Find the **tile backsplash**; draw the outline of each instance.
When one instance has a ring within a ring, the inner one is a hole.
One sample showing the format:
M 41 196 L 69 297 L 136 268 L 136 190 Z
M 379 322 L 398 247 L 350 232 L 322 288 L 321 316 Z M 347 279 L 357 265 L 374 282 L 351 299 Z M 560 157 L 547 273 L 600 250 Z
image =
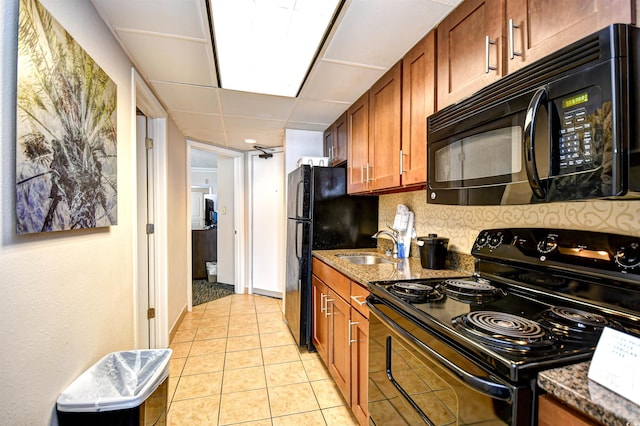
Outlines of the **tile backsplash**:
M 478 232 L 484 229 L 507 227 L 539 227 L 588 230 L 640 236 L 640 200 L 620 201 L 597 201 L 562 203 L 552 203 L 541 205 L 503 206 L 450 206 L 426 204 L 426 190 L 382 195 L 379 199 L 379 230 L 393 224 L 397 205 L 404 204 L 415 213 L 415 226 L 418 237 L 433 233 L 449 238 L 449 250 L 469 254 Z

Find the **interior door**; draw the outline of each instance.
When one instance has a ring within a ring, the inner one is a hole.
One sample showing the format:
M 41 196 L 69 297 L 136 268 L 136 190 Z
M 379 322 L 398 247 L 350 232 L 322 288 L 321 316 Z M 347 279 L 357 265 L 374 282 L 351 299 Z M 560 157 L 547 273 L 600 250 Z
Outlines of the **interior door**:
M 284 169 L 284 154 L 280 152 L 274 152 L 271 158 L 261 158 L 256 154 L 250 156 L 251 166 L 251 229 L 250 233 L 251 243 L 251 286 L 252 292 L 277 297 L 282 297 L 284 280 L 285 236 L 285 226 Z
M 150 124 L 144 115 L 137 115 L 136 124 L 137 179 L 138 240 L 138 344 L 139 348 L 155 348 L 155 320 L 150 313 L 155 301 L 155 241 L 154 234 L 148 226 L 154 223 L 154 193 L 153 189 L 154 175 L 154 158 L 152 150 L 152 140 L 148 137 Z

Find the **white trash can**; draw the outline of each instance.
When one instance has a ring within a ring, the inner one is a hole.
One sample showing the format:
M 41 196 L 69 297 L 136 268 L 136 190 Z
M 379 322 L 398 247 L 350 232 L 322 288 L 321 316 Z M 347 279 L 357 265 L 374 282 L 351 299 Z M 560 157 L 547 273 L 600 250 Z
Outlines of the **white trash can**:
M 157 426 L 166 425 L 168 390 L 169 361 L 172 353 L 171 349 L 151 349 L 114 352 L 107 355 L 91 367 L 70 384 L 57 399 L 57 413 L 60 426 L 76 425 L 125 426 L 152 425 Z
M 217 262 L 206 262 L 206 266 L 208 277 L 208 282 L 212 283 L 216 283 L 217 281 Z

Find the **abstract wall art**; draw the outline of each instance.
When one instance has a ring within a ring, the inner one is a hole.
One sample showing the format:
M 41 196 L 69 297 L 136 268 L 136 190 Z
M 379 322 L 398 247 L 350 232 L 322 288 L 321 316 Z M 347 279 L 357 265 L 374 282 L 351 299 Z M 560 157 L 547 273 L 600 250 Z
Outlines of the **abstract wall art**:
M 21 0 L 18 41 L 16 156 L 16 233 L 21 234 L 104 227 L 117 224 L 117 194 L 116 85 L 109 77 L 37 0 Z

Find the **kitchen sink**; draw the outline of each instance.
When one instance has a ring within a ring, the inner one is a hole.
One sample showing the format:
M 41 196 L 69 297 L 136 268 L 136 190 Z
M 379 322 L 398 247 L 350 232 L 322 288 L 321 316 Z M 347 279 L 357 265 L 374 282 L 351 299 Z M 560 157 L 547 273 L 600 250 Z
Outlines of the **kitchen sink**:
M 385 258 L 376 254 L 339 254 L 335 256 L 350 262 L 354 264 L 364 265 L 385 264 L 396 263 L 393 261 Z

